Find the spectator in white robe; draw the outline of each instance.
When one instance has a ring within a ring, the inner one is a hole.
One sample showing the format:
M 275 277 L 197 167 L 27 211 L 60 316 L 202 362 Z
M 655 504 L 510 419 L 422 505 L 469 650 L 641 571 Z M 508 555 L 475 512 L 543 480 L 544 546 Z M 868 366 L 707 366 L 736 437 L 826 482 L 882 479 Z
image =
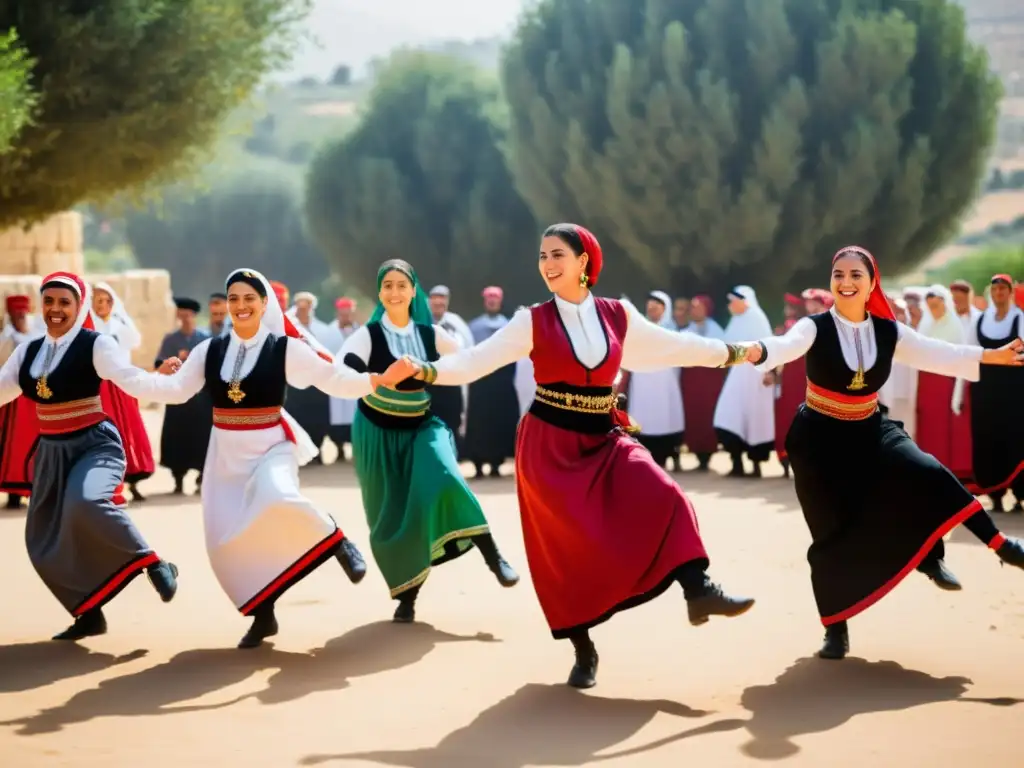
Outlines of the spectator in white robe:
M 426 388 L 431 396 L 431 411 L 449 427 L 455 439 L 457 455 L 462 452 L 468 397 L 468 386 L 445 386 L 431 385 Z M 443 328 L 455 337 L 460 343 L 462 348 L 468 348 L 474 345 L 473 333 L 463 318 L 450 310 L 451 291 L 446 285 L 436 285 L 429 291 L 428 299 L 434 324 Z
M 886 408 L 888 419 L 902 423 L 907 434 L 913 439 L 916 433 L 916 418 L 918 371 L 900 363 L 893 361 L 889 379 L 879 392 L 879 402 Z M 888 296 L 897 321 L 905 325 L 909 325 L 909 317 L 907 303 L 901 298 Z
M 330 417 L 329 395 L 314 387 L 310 387 L 302 389 L 289 385 L 287 399 L 289 412 L 307 433 L 319 452 L 309 464 L 318 465 L 323 463 L 320 450 L 329 431 Z M 325 340 L 330 342 L 331 333 L 328 324 L 318 319 L 315 314 L 318 304 L 318 298 L 313 294 L 306 291 L 295 292 L 292 305 L 285 314 L 297 328 L 326 347 Z
M 351 431 L 358 400 L 329 397 L 329 414 L 328 437 L 338 449 L 337 462 L 346 462 L 345 446 L 351 444 Z M 334 355 L 338 354 L 348 337 L 362 326 L 355 320 L 356 300 L 346 297 L 340 297 L 335 302 L 336 318 L 328 326 L 325 339 L 321 343 Z
M 732 458 L 731 477 L 761 477 L 761 464 L 769 459 L 774 446 L 774 389 L 770 384 L 766 384 L 762 373 L 749 366 L 730 367 L 715 409 L 714 426 L 722 447 Z M 730 343 L 749 342 L 773 336 L 773 329 L 771 323 L 759 305 L 755 291 L 749 286 L 738 286 L 728 293 L 731 319 L 725 330 L 725 342 Z M 753 472 L 748 476 L 743 463 L 744 453 L 753 464 Z
M 954 280 L 949 287 L 958 317 L 964 330 L 965 339 L 969 337 L 982 314 L 982 310 L 975 306 L 975 296 L 973 287 L 967 280 Z

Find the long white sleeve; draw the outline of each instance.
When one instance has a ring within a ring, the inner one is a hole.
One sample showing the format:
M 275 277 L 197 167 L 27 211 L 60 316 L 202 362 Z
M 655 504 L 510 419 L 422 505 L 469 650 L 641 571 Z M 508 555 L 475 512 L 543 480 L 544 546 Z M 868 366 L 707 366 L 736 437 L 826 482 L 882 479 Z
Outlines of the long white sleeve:
M 347 366 L 333 364 L 320 357 L 309 345 L 298 339 L 288 338 L 285 359 L 285 372 L 288 383 L 297 388 L 303 389 L 313 386 L 331 396 L 343 399 L 358 399 L 373 392 L 369 373 L 358 373 Z
M 93 349 L 93 364 L 100 378 L 110 381 L 131 396 L 141 400 L 171 404 L 184 404 L 201 390 L 205 383 L 205 360 L 210 340 L 204 341 L 193 350 L 180 369 L 171 376 L 142 370 L 131 363 L 130 355 L 112 336 L 100 335 L 96 339 Z
M 28 343 L 23 343 L 17 347 L 0 369 L 0 405 L 4 405 L 16 399 L 21 393 L 19 378 L 21 366 L 24 360 Z
M 806 317 L 797 321 L 784 335 L 767 337 L 759 340 L 765 347 L 767 354 L 762 362 L 755 366 L 758 370 L 767 372 L 803 357 L 810 349 L 816 338 L 816 325 L 810 318 Z
M 925 337 L 908 326 L 901 324 L 897 326 L 898 336 L 893 361 L 920 370 L 975 382 L 980 379 L 980 367 L 983 350 L 980 346 L 952 344 L 943 340 Z
M 453 354 L 448 354 L 433 364 L 438 372 L 434 384 L 443 385 L 459 385 L 473 382 L 506 365 L 513 363 L 530 354 L 533 344 L 532 316 L 529 307 L 517 311 L 508 324 L 484 341 L 469 348 L 464 348 Z
M 725 342 L 686 332 L 672 331 L 648 321 L 631 303 L 622 301 L 627 313 L 628 326 L 623 345 L 621 368 L 636 372 L 653 372 L 676 367 L 717 367 L 723 365 L 729 358 L 728 348 Z

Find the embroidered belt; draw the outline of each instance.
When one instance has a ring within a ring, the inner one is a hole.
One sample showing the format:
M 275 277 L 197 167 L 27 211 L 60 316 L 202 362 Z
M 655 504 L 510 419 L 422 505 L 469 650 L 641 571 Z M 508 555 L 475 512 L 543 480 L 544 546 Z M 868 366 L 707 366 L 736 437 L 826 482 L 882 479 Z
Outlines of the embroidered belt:
M 598 414 L 608 414 L 617 406 L 618 396 L 608 387 L 608 395 L 594 395 L 569 392 L 560 392 L 537 386 L 534 399 L 549 406 L 579 413 Z
M 819 387 L 808 381 L 805 396 L 805 404 L 812 410 L 835 419 L 846 421 L 858 421 L 865 420 L 873 416 L 878 409 L 878 399 L 877 394 L 862 396 L 854 396 L 835 392 Z
M 213 423 L 215 427 L 227 430 L 244 431 L 266 429 L 279 425 L 282 420 L 280 406 L 261 408 L 213 408 Z
M 619 409 L 619 395 L 610 387 L 592 387 L 586 392 L 575 391 L 572 385 L 537 385 L 531 412 L 544 420 L 566 429 L 588 433 L 601 433 L 615 427 L 634 434 L 640 431 L 640 426 L 633 421 L 626 412 Z M 559 386 L 552 390 L 551 386 Z
M 91 427 L 104 421 L 107 417 L 102 407 L 102 402 L 100 396 L 95 396 L 62 403 L 36 403 L 36 410 L 39 423 L 39 431 L 41 435 L 50 435 L 67 434 Z
M 422 418 L 428 413 L 431 402 L 431 396 L 423 390 L 402 391 L 383 388 L 379 388 L 375 392 L 362 398 L 362 403 L 375 411 L 390 416 L 406 418 Z

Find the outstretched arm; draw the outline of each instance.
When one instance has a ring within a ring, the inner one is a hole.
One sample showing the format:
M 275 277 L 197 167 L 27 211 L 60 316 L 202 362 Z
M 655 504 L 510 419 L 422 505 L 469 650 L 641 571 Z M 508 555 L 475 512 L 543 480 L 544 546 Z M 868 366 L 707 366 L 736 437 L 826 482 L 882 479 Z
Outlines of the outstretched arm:
M 20 369 L 26 353 L 28 343 L 21 343 L 14 351 L 0 369 L 0 405 L 4 405 L 16 399 L 21 393 L 19 378 Z
M 999 349 L 986 350 L 979 346 L 963 344 L 953 344 L 937 339 L 926 337 L 905 325 L 899 325 L 897 342 L 893 360 L 919 370 L 977 382 L 980 377 L 980 364 L 1019 366 L 1023 364 L 1024 343 L 1019 338 Z
M 379 386 L 390 386 L 411 375 L 414 369 L 411 363 L 403 360 L 392 365 L 382 374 L 358 372 L 341 362 L 329 363 L 318 355 L 309 345 L 298 339 L 289 338 L 286 353 L 286 379 L 290 385 L 302 389 L 313 386 L 331 396 L 342 399 L 357 399 L 372 393 Z
M 747 361 L 753 363 L 758 370 L 768 372 L 803 357 L 814 343 L 816 336 L 816 326 L 810 318 L 805 317 L 797 321 L 783 336 L 774 336 L 762 339 L 749 350 Z
M 630 303 L 624 301 L 628 322 L 627 334 L 623 344 L 621 367 L 629 371 L 640 372 L 651 372 L 676 367 L 720 367 L 731 363 L 742 362 L 724 341 L 699 336 L 689 332 L 670 331 L 649 321 Z
M 110 381 L 132 397 L 142 400 L 172 404 L 184 404 L 201 390 L 205 383 L 205 362 L 210 340 L 205 341 L 196 347 L 177 371 L 171 375 L 145 371 L 132 364 L 128 352 L 121 348 L 116 339 L 102 334 L 96 339 L 93 350 L 93 361 L 95 369 L 100 378 Z
M 532 315 L 528 307 L 517 311 L 507 325 L 485 341 L 470 348 L 464 348 L 453 354 L 446 355 L 434 363 L 421 362 L 422 368 L 416 376 L 429 384 L 450 385 L 462 385 L 475 381 L 506 365 L 516 362 L 530 354 L 533 342 Z

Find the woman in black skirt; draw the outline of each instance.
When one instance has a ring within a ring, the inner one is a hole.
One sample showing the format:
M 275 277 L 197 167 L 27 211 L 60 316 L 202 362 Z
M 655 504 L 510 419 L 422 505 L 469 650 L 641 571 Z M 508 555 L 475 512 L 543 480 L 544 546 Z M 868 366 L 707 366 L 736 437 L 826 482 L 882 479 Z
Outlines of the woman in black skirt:
M 924 337 L 896 322 L 882 290 L 880 275 L 873 255 L 858 246 L 847 246 L 833 257 L 831 291 L 836 301 L 831 310 L 801 319 L 785 335 L 762 340 L 748 349 L 747 360 L 768 371 L 806 355 L 807 392 L 785 440 L 798 498 L 813 540 L 808 553 L 815 599 L 827 633 L 819 657 L 841 660 L 849 651 L 847 621 L 881 599 L 915 568 L 945 590 L 959 590 L 961 585 L 943 563 L 943 536 L 961 522 L 1004 562 L 1024 569 L 1024 549 L 1020 541 L 1003 536 L 972 494 L 937 459 L 921 451 L 898 422 L 888 420 L 879 413 L 877 393 L 889 376 L 894 361 L 916 369 L 978 381 L 980 364 L 1019 366 L 1024 362 L 1024 343 L 1018 338 L 998 349 L 952 344 Z

